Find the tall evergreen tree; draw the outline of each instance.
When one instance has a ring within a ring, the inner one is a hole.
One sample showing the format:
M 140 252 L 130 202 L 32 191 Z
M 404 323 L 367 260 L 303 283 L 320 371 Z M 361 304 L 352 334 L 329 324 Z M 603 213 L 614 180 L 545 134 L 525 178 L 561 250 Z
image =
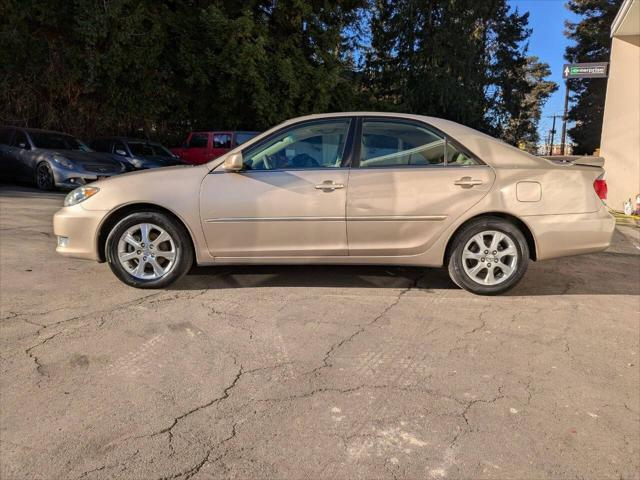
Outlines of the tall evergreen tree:
M 535 132 L 543 104 L 554 89 L 554 84 L 544 81 L 540 74 L 549 75 L 548 66 L 527 56 L 527 40 L 531 33 L 528 27 L 528 15 L 511 10 L 506 0 L 490 0 L 479 2 L 472 0 L 374 0 L 371 24 L 372 42 L 366 57 L 366 92 L 374 107 L 426 114 L 447 118 L 499 136 L 512 143 L 536 142 Z
M 570 63 L 609 61 L 611 45 L 610 30 L 614 18 L 620 7 L 622 0 L 569 0 L 567 7 L 573 12 L 583 17 L 578 23 L 566 22 L 566 36 L 575 43 L 566 49 L 565 57 Z M 575 126 L 567 131 L 575 143 L 574 153 L 579 154 L 591 154 L 599 147 L 602 128 L 606 90 L 606 79 L 574 79 L 570 81 L 572 105 L 568 114 L 569 120 L 575 122 Z

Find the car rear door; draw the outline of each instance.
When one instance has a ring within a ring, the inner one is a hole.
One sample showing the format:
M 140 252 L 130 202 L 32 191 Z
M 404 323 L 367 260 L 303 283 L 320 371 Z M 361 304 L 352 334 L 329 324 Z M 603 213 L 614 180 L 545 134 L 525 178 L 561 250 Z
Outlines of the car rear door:
M 299 123 L 281 130 L 243 151 L 245 170 L 238 172 L 226 172 L 222 166 L 205 177 L 201 190 L 200 210 L 203 228 L 211 254 L 220 262 L 249 257 L 284 258 L 327 256 L 346 256 L 348 252 L 345 216 L 345 210 L 349 169 L 346 162 L 350 155 L 353 135 L 351 117 L 338 117 Z
M 450 224 L 487 194 L 496 178 L 493 169 L 481 162 L 460 145 L 440 132 L 421 122 L 390 117 L 365 117 L 358 120 L 359 133 L 354 155 L 354 166 L 351 170 L 346 208 L 349 256 L 396 256 L 415 255 L 425 252 Z

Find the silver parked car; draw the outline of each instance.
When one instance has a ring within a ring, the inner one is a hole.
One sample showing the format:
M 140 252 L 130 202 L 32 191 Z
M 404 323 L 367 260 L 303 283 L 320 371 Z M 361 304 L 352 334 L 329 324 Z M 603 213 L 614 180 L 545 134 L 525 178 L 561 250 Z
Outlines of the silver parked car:
M 108 154 L 94 152 L 79 140 L 68 134 L 51 131 L 25 128 L 3 127 L 0 131 L 0 179 L 34 182 L 41 190 L 51 190 L 57 187 L 71 189 L 101 179 L 127 171 L 125 164 Z
M 132 170 L 137 170 L 161 167 L 181 165 L 184 163 L 178 156 L 173 154 L 165 147 L 159 143 L 141 139 L 122 137 L 97 138 L 89 144 L 92 149 L 99 152 L 111 153 L 119 156 L 122 161 L 127 162 Z

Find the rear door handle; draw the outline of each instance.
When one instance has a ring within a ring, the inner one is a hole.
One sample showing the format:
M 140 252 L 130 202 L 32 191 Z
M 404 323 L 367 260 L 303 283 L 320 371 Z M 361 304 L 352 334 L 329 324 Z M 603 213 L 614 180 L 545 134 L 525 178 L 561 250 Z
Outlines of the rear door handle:
M 454 182 L 455 185 L 460 186 L 463 188 L 472 188 L 473 186 L 482 185 L 483 183 L 481 180 L 473 179 L 472 178 L 467 176 L 460 179 Z
M 326 180 L 321 184 L 315 185 L 315 189 L 320 190 L 327 191 L 331 191 L 344 188 L 344 184 L 337 184 L 330 180 Z

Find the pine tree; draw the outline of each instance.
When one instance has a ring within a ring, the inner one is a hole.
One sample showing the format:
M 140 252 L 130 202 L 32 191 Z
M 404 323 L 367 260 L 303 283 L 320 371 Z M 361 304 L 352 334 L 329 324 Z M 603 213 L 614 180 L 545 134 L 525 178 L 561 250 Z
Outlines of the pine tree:
M 526 43 L 532 31 L 528 28 L 528 14 L 512 11 L 505 0 L 489 0 L 481 2 L 470 0 L 375 0 L 371 22 L 372 42 L 366 57 L 366 92 L 374 108 L 397 110 L 443 117 L 468 125 L 498 136 L 513 144 L 536 142 L 536 129 L 542 107 L 556 85 L 543 79 L 550 73 L 548 66 L 528 57 Z

